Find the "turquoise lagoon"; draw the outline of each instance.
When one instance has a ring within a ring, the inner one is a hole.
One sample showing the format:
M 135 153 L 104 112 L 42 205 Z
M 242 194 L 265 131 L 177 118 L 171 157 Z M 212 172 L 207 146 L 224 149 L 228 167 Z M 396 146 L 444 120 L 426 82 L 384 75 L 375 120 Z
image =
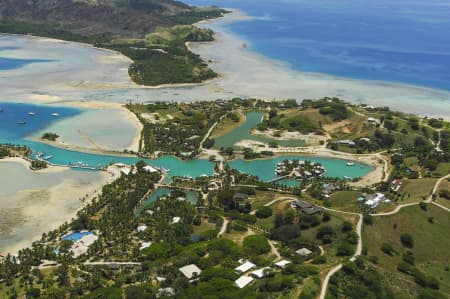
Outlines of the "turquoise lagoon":
M 246 118 L 245 123 L 236 129 L 216 139 L 215 142 L 214 147 L 217 148 L 235 147 L 236 143 L 242 140 L 252 140 L 261 142 L 268 143 L 272 141 L 276 141 L 279 145 L 284 146 L 291 147 L 304 146 L 305 142 L 301 140 L 275 140 L 270 138 L 266 138 L 261 136 L 257 136 L 250 134 L 250 131 L 262 122 L 263 112 L 254 111 L 245 113 Z
M 139 208 L 136 213 L 138 216 L 145 209 L 149 207 L 153 203 L 160 197 L 165 196 L 169 196 L 173 189 L 169 188 L 162 187 L 155 190 L 144 202 Z M 198 193 L 194 191 L 183 191 L 186 195 L 186 199 L 192 204 L 196 204 L 196 203 L 198 199 Z
M 48 162 L 59 165 L 81 162 L 92 167 L 101 166 L 106 166 L 112 163 L 134 164 L 141 160 L 154 166 L 171 169 L 166 183 L 174 176 L 197 177 L 204 175 L 211 176 L 214 172 L 214 163 L 202 159 L 194 160 L 182 160 L 174 156 L 164 156 L 151 160 L 128 156 L 102 155 L 65 149 L 27 139 L 31 135 L 37 131 L 43 130 L 50 123 L 66 117 L 71 117 L 83 111 L 78 109 L 20 104 L 0 103 L 3 112 L 0 112 L 0 142 L 24 145 L 32 149 L 35 154 L 39 152 L 53 156 Z M 372 170 L 369 166 L 357 163 L 352 167 L 348 167 L 345 160 L 300 156 L 284 156 L 267 159 L 250 161 L 236 160 L 229 163 L 231 167 L 245 173 L 259 176 L 264 182 L 275 178 L 274 170 L 277 163 L 287 159 L 298 159 L 319 162 L 326 168 L 326 177 L 344 178 L 345 175 L 352 178 L 364 176 Z M 248 112 L 246 124 L 224 136 L 232 136 L 225 138 L 226 142 L 237 142 L 250 136 L 248 132 L 250 128 L 257 124 L 256 120 L 261 120 L 262 112 Z M 25 125 L 18 125 L 19 120 L 27 120 Z M 60 117 L 52 117 L 51 113 L 59 113 Z M 27 112 L 35 112 L 36 116 L 29 116 Z M 287 186 L 294 182 L 286 181 Z M 229 143 L 224 146 L 229 146 Z
M 281 156 L 269 159 L 265 159 L 248 161 L 238 159 L 229 163 L 230 167 L 231 167 L 245 173 L 257 176 L 263 181 L 269 181 L 277 177 L 274 172 L 277 163 L 287 159 L 292 160 L 296 159 L 321 163 L 326 170 L 323 177 L 344 179 L 344 177 L 357 178 L 362 177 L 372 171 L 372 168 L 368 165 L 355 162 L 354 166 L 346 166 L 347 161 L 338 159 L 314 157 L 310 156 L 290 155 L 288 156 Z M 284 182 L 287 185 L 292 185 L 294 181 L 289 180 Z

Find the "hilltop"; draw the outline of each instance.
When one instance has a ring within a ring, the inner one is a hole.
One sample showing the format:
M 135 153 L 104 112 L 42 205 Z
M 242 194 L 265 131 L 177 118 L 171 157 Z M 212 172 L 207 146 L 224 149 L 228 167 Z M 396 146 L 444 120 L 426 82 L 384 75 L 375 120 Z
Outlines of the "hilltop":
M 34 1 L 16 0 L 6 0 L 0 2 L 0 25 L 3 32 L 12 32 L 3 28 L 7 23 L 47 25 L 59 30 L 68 31 L 75 34 L 84 35 L 90 35 L 109 34 L 113 36 L 130 37 L 142 37 L 146 34 L 153 31 L 159 26 L 168 27 L 179 24 L 191 23 L 204 18 L 214 17 L 220 15 L 220 10 L 213 8 L 196 8 L 177 1 L 169 0 L 38 0 Z

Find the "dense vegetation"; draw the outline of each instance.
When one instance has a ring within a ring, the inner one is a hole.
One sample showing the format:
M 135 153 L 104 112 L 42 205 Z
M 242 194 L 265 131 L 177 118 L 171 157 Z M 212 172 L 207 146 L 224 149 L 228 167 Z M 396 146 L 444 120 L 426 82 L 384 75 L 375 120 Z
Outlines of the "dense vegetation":
M 187 42 L 213 41 L 213 31 L 200 29 L 190 26 L 179 26 L 171 29 L 157 32 L 147 36 L 144 42 L 136 42 L 120 44 L 115 43 L 108 47 L 116 50 L 131 58 L 134 62 L 129 69 L 129 75 L 136 83 L 146 85 L 154 85 L 176 83 L 196 83 L 216 77 L 218 75 L 208 68 L 207 64 L 197 55 L 189 51 L 185 44 Z
M 47 132 L 42 135 L 42 139 L 44 139 L 52 141 L 56 141 L 57 138 L 59 138 L 59 135 L 55 133 Z
M 186 42 L 213 41 L 212 31 L 199 29 L 192 26 L 175 26 L 179 25 L 190 25 L 198 21 L 222 16 L 226 11 L 215 8 L 192 8 L 179 2 L 167 0 L 142 0 L 107 2 L 101 1 L 94 3 L 67 0 L 65 4 L 57 3 L 46 4 L 47 0 L 39 0 L 44 3 L 25 4 L 20 1 L 6 1 L 11 2 L 0 18 L 0 32 L 19 34 L 28 34 L 71 41 L 93 44 L 94 46 L 118 51 L 133 60 L 133 64 L 129 68 L 129 74 L 136 83 L 146 85 L 153 85 L 177 83 L 197 83 L 217 76 L 199 56 L 189 51 L 185 44 Z M 158 39 L 159 43 L 154 43 L 144 35 L 156 31 L 158 35 L 167 37 Z M 47 6 L 51 7 L 50 12 L 41 10 Z M 156 30 L 158 25 L 166 28 Z M 68 17 L 73 13 L 77 14 L 72 18 Z M 0 3 L 0 13 L 3 7 Z
M 171 153 L 184 158 L 191 158 L 196 156 L 201 142 L 204 137 L 212 125 L 232 109 L 232 104 L 223 105 L 219 105 L 213 102 L 179 103 L 157 103 L 143 105 L 139 104 L 131 104 L 126 107 L 136 114 L 145 126 L 142 132 L 141 152 L 144 154 L 152 154 L 156 151 L 167 153 Z M 202 145 L 205 147 L 212 147 L 214 143 L 213 139 L 209 139 Z

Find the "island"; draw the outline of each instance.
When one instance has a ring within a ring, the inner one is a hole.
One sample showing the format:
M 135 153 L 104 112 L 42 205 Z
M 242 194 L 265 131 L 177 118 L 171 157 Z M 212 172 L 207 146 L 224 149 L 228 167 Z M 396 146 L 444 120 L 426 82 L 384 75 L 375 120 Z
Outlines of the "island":
M 38 2 L 16 1 L 8 1 L 0 4 L 0 32 L 6 33 L 30 35 L 84 43 L 97 47 L 117 51 L 133 60 L 129 68 L 130 78 L 137 84 L 154 86 L 163 84 L 186 83 L 197 83 L 217 77 L 216 73 L 207 67 L 207 63 L 188 49 L 187 42 L 213 41 L 213 31 L 196 28 L 192 24 L 204 20 L 223 16 L 227 11 L 216 7 L 202 8 L 192 7 L 180 2 L 171 0 L 136 0 L 90 1 L 86 0 L 57 2 L 49 0 L 42 0 Z

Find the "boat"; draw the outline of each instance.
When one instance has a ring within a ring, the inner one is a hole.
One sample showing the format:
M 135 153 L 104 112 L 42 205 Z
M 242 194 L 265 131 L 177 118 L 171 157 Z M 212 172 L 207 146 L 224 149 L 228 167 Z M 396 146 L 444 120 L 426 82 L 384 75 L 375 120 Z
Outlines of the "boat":
M 344 176 L 344 179 L 349 180 L 353 179 L 352 178 L 348 176 Z
M 25 125 L 27 123 L 24 121 L 18 121 L 17 123 L 21 125 Z
M 348 166 L 353 166 L 356 164 L 354 162 L 350 161 L 345 164 Z
M 51 155 L 46 156 L 42 157 L 42 159 L 47 160 L 51 159 L 54 157 Z
M 33 116 L 37 115 L 36 114 L 35 112 L 28 112 L 28 115 Z
M 59 116 L 59 113 L 52 113 L 51 115 L 56 117 Z

